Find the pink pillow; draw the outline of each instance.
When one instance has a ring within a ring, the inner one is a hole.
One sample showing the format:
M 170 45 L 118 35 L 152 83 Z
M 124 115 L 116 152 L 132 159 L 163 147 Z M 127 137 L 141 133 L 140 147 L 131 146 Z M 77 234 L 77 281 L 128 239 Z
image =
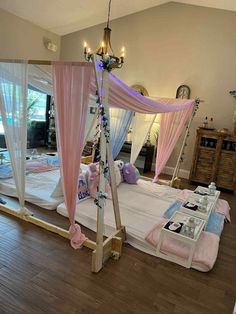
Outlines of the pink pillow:
M 30 161 L 26 163 L 26 170 L 31 172 L 33 173 L 37 173 L 50 171 L 55 170 L 55 167 L 53 165 L 49 165 L 45 163 L 42 161 Z
M 87 178 L 88 183 L 88 187 L 91 197 L 96 199 L 97 197 L 98 188 L 99 184 L 99 167 L 98 163 L 92 163 L 88 165 Z M 106 180 L 105 192 L 108 194 L 108 198 L 111 198 L 111 189 L 108 180 Z

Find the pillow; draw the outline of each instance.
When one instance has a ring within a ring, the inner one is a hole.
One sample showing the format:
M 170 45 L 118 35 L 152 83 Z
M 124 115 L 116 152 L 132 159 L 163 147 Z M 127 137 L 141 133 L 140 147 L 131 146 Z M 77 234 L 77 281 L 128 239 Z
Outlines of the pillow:
M 133 165 L 130 163 L 125 163 L 123 169 L 123 173 L 124 181 L 130 184 L 136 184 L 140 176 L 138 169 Z
M 80 173 L 78 181 L 78 198 L 77 203 L 78 203 L 90 197 L 90 193 L 88 187 L 86 179 L 86 175 L 80 170 Z
M 123 174 L 124 161 L 120 160 L 116 160 L 114 163 L 115 167 L 115 169 L 119 169 L 121 177 L 121 182 L 122 182 L 124 181 Z M 118 182 L 118 177 L 117 180 Z M 117 186 L 119 185 L 118 183 Z
M 115 162 L 114 160 L 115 166 L 117 166 L 120 170 L 121 172 L 124 166 L 124 161 L 120 160 L 116 160 Z
M 122 177 L 120 169 L 117 163 L 115 161 L 114 166 L 115 178 L 116 182 L 116 186 L 119 186 L 122 181 L 123 183 L 123 177 Z
M 50 196 L 50 197 L 54 198 L 63 197 L 63 191 L 62 186 L 61 179 L 60 177 L 55 187 Z
M 78 195 L 77 202 L 77 203 L 90 197 L 90 195 L 86 179 L 85 173 L 80 170 L 80 173 L 78 181 L 78 192 L 77 197 Z M 50 197 L 55 198 L 63 197 L 64 196 L 62 186 L 61 178 L 60 177 L 53 191 L 50 196 Z

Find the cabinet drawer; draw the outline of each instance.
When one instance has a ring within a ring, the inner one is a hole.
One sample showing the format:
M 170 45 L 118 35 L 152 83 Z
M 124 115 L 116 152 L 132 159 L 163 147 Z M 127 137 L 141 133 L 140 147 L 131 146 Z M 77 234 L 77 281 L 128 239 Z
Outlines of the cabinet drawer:
M 212 167 L 204 167 L 206 168 L 199 166 L 201 165 L 197 165 L 197 166 L 194 173 L 194 179 L 198 179 L 196 180 L 201 181 L 204 183 L 209 183 L 211 181 L 212 175 Z
M 218 164 L 217 178 L 216 182 L 219 187 L 228 188 L 228 189 L 232 189 L 235 182 L 236 162 L 236 154 L 222 152 L 220 157 L 219 166 Z
M 207 150 L 203 148 L 201 149 L 199 149 L 199 151 L 197 159 L 198 162 L 207 163 L 208 163 L 212 164 L 215 160 L 215 151 L 209 150 Z

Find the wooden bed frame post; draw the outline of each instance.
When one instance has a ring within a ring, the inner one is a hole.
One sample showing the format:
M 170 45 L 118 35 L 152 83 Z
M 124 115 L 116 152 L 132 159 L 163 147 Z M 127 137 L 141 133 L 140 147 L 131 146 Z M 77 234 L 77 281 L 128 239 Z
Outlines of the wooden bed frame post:
M 103 262 L 112 255 L 116 260 L 121 256 L 122 243 L 125 238 L 125 228 L 121 224 L 117 190 L 115 176 L 111 145 L 109 137 L 106 138 L 107 134 L 105 134 L 106 131 L 101 122 L 100 145 L 100 163 L 99 167 L 100 171 L 99 188 L 99 193 L 105 193 L 105 178 L 103 174 L 108 160 L 109 171 L 111 188 L 113 205 L 116 225 L 117 232 L 113 235 L 103 242 L 104 228 L 104 215 L 105 199 L 98 197 L 97 216 L 97 227 L 96 248 L 93 252 L 92 259 L 92 272 L 98 272 L 103 266 Z M 97 70 L 96 63 L 100 61 L 97 55 L 93 55 L 93 60 L 96 78 L 97 88 L 99 101 L 99 105 L 102 105 L 105 113 L 108 119 L 108 128 L 109 126 L 109 110 L 108 106 L 109 90 L 109 73 L 107 70 L 103 70 L 102 75 L 103 75 L 102 80 L 103 84 L 101 85 L 99 74 Z
M 191 124 L 198 108 L 198 107 L 200 100 L 197 98 L 196 97 L 194 107 L 188 123 L 186 129 L 183 141 L 178 158 L 175 169 L 174 170 L 170 184 L 171 187 L 174 187 L 179 188 L 179 186 L 180 180 L 178 177 L 178 175 L 180 167 L 180 163 L 182 162 L 182 158 L 184 151 L 185 148 L 187 144 L 186 143 L 188 135 L 189 137 L 189 132 Z

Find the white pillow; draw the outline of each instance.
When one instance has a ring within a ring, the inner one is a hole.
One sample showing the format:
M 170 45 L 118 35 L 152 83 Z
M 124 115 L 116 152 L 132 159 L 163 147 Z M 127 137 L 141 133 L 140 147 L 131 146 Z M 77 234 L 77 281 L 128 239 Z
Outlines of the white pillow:
M 79 174 L 78 191 L 78 198 L 77 202 L 79 202 L 90 197 L 88 188 L 87 184 L 86 175 L 87 165 L 81 164 L 80 175 Z M 50 196 L 50 197 L 55 198 L 63 197 L 63 191 L 62 186 L 61 177 L 60 177 L 55 187 Z M 79 185 L 82 185 L 82 181 L 80 181 L 81 179 L 84 180 L 84 184 L 86 185 L 87 190 L 86 192 L 86 189 L 82 189 L 82 191 L 81 188 Z M 87 197 L 82 197 L 81 193 L 88 194 Z M 80 192 L 80 195 L 79 197 L 79 193 Z M 79 191 L 79 189 L 81 190 Z
M 120 167 L 118 165 L 118 161 L 115 161 L 114 164 L 115 176 L 116 182 L 116 186 L 119 186 L 122 181 L 123 181 L 122 179 L 121 170 L 120 172 Z
M 62 186 L 61 179 L 60 177 L 55 187 L 50 196 L 50 197 L 54 198 L 63 197 L 63 191 Z
M 88 169 L 88 165 L 81 163 L 80 166 L 80 170 L 83 172 L 81 173 L 86 173 Z

